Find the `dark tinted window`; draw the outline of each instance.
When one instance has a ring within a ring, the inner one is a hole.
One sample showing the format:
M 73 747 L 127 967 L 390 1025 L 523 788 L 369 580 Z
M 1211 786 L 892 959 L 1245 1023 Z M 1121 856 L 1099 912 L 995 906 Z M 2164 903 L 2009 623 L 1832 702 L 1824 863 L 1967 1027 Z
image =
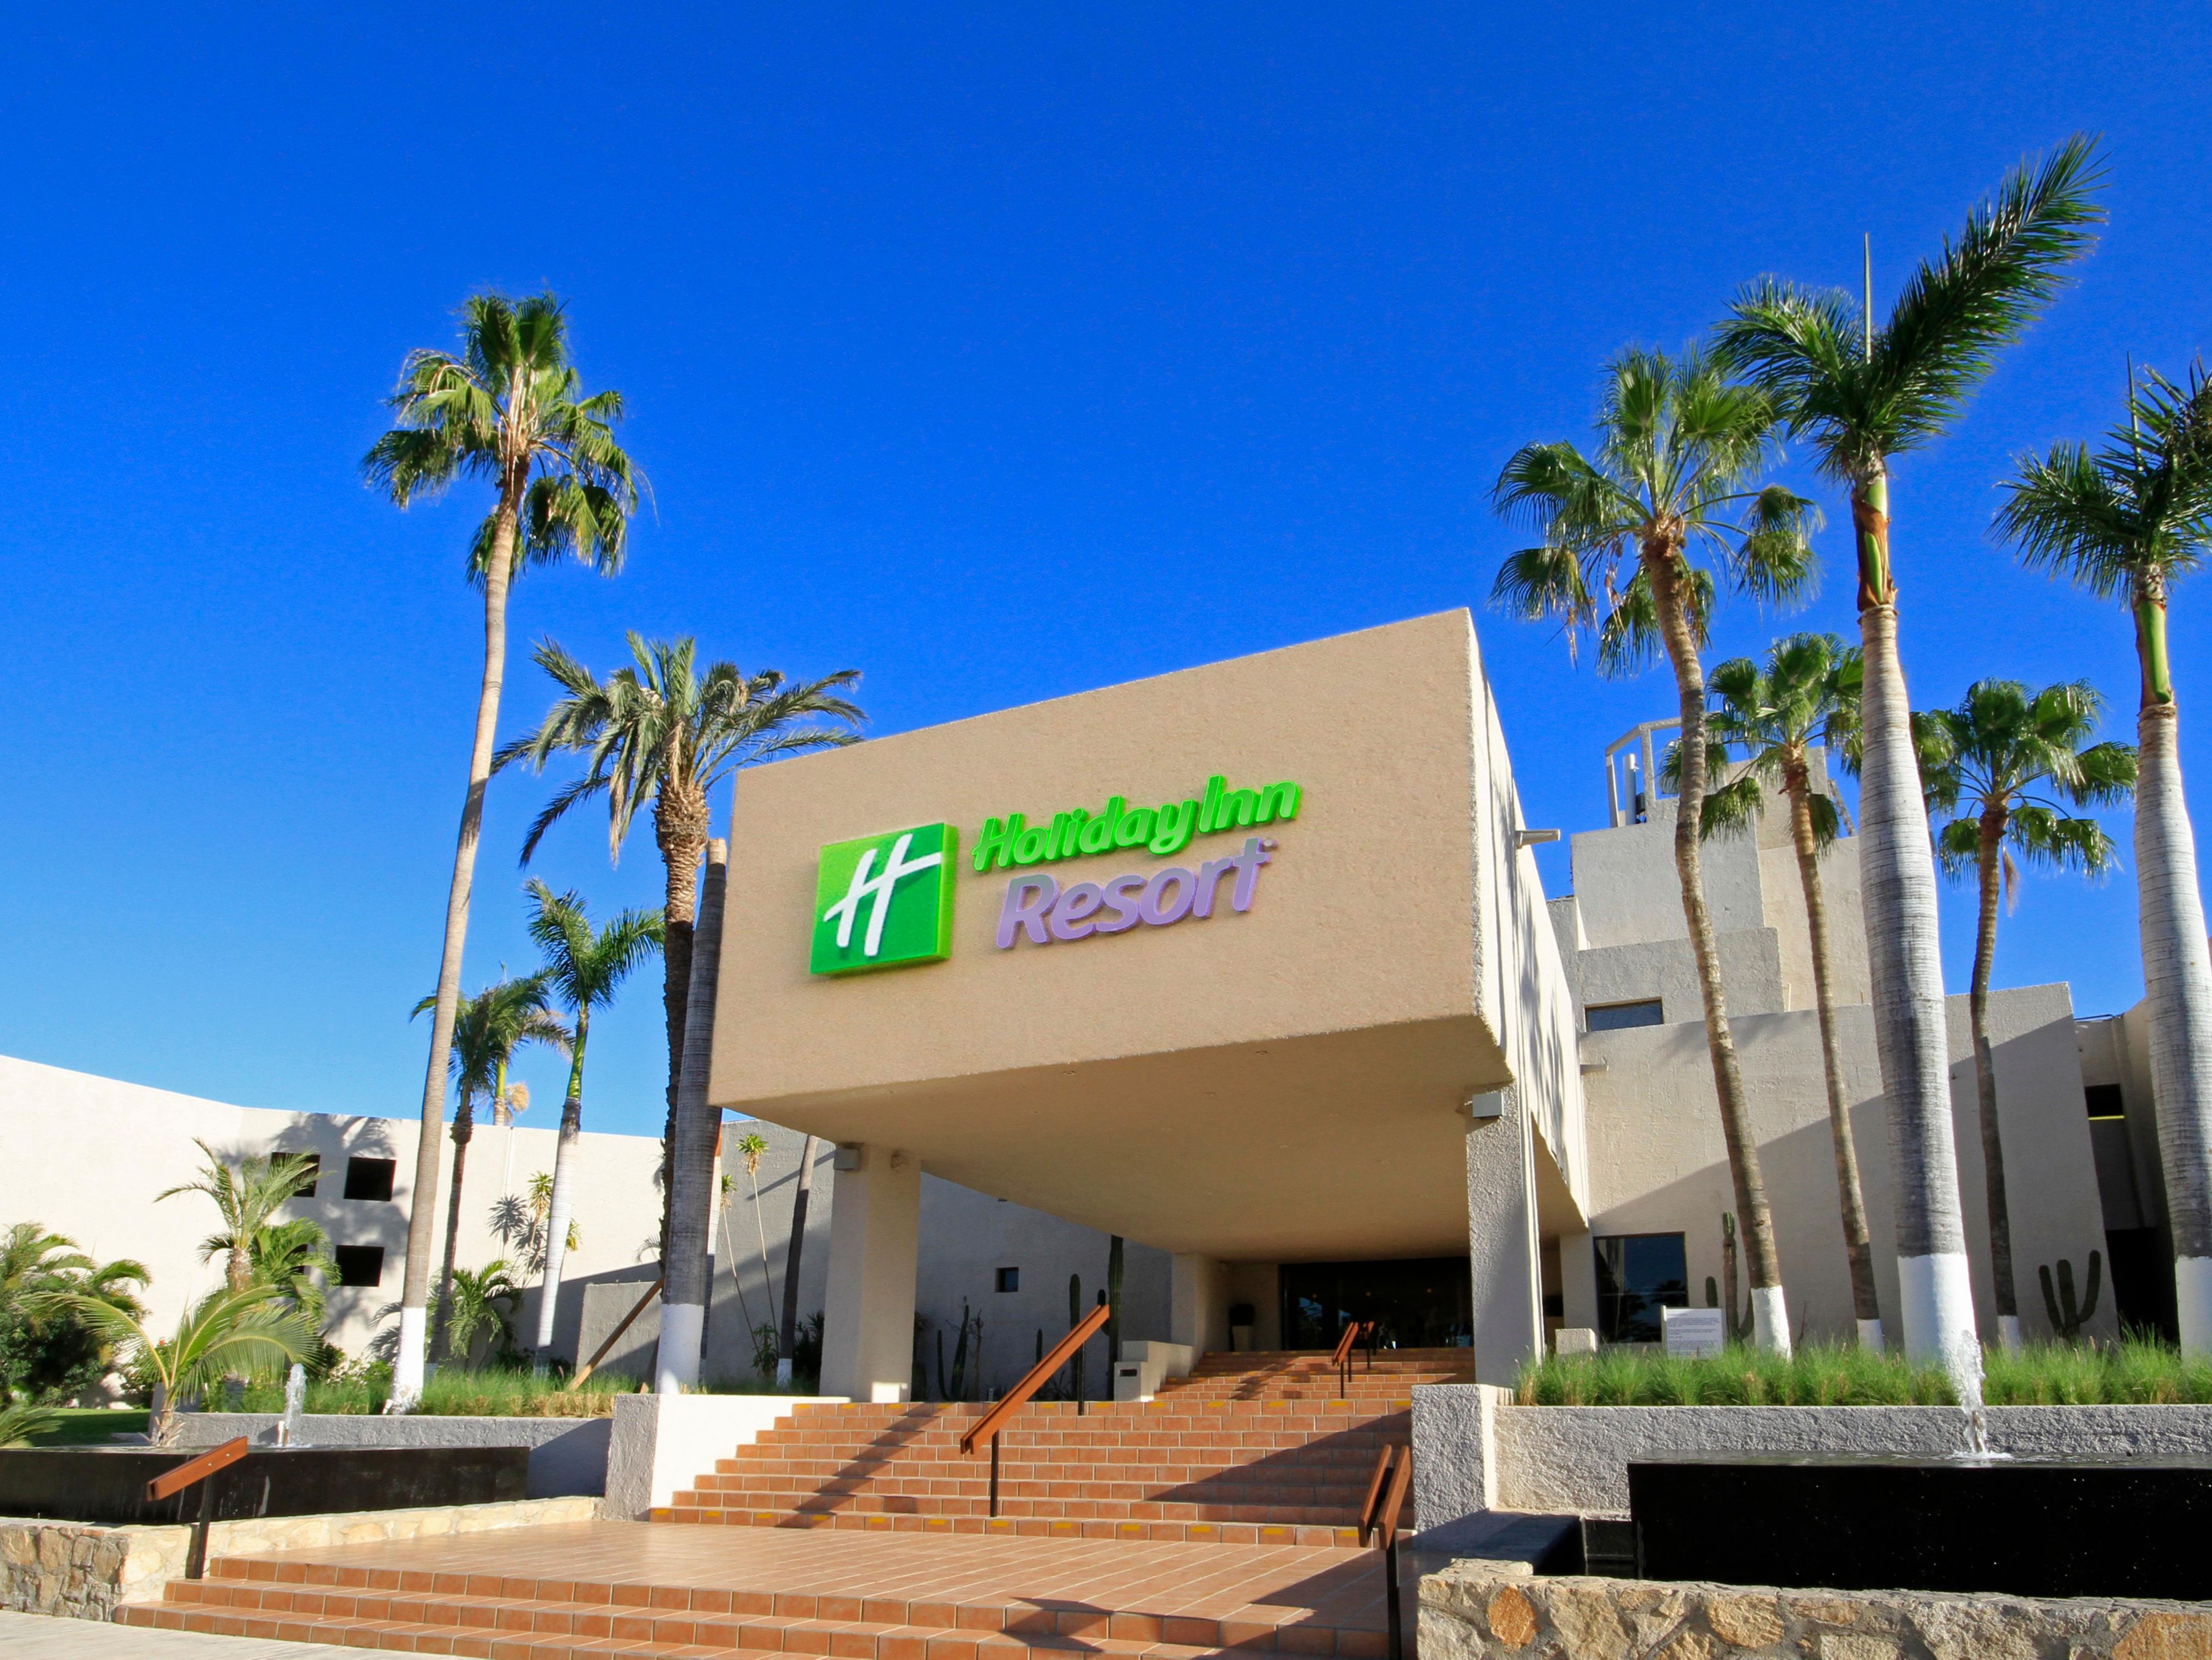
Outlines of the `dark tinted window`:
M 1600 1340 L 1607 1342 L 1658 1342 L 1663 1338 L 1660 1309 L 1689 1307 L 1684 1235 L 1673 1233 L 1595 1237 L 1593 1241 L 1598 1292 Z
M 2087 1115 L 2091 1118 L 2124 1117 L 2124 1101 L 2121 1088 L 2115 1085 L 2087 1085 L 2084 1090 Z
M 1018 1267 L 1001 1267 L 996 1269 L 996 1291 L 1000 1293 L 1012 1293 L 1018 1291 L 1019 1279 L 1019 1270 Z
M 395 1169 L 395 1160 L 354 1157 L 348 1160 L 343 1195 L 348 1200 L 369 1201 L 389 1201 L 392 1198 Z
M 386 1249 L 380 1246 L 337 1245 L 333 1251 L 340 1286 L 373 1287 L 380 1284 Z
M 1663 1006 L 1660 999 L 1589 1006 L 1586 1010 L 1586 1029 L 1592 1032 L 1660 1025 L 1663 1024 Z

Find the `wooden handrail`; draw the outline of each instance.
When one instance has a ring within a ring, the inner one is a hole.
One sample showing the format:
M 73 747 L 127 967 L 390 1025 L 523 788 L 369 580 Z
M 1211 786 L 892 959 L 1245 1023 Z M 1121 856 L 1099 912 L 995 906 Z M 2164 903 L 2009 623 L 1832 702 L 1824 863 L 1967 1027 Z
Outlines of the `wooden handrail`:
M 1014 1411 L 1028 1402 L 1075 1353 L 1105 1325 L 1113 1310 L 1103 1303 L 1094 1308 L 980 1420 L 962 1436 L 958 1445 L 963 1455 L 972 1454 L 978 1442 L 994 1437 Z
M 246 1437 L 240 1437 L 222 1444 L 207 1452 L 148 1481 L 144 1492 L 146 1502 L 158 1502 L 167 1499 L 246 1456 L 251 1444 Z
M 1367 1546 L 1378 1511 L 1380 1504 L 1388 1488 L 1396 1450 L 1395 1444 L 1386 1443 L 1380 1450 L 1369 1487 L 1360 1509 L 1358 1536 L 1361 1547 Z
M 1330 1363 L 1333 1367 L 1341 1368 L 1346 1363 L 1362 1331 L 1372 1324 L 1355 1320 L 1347 1323 L 1332 1355 Z
M 1411 1445 L 1389 1444 L 1382 1450 L 1361 1515 L 1358 1535 L 1363 1544 L 1373 1542 L 1382 1551 L 1388 1615 L 1388 1660 L 1405 1660 L 1398 1565 L 1397 1535 L 1401 1512 L 1411 1487 L 1413 1458 Z

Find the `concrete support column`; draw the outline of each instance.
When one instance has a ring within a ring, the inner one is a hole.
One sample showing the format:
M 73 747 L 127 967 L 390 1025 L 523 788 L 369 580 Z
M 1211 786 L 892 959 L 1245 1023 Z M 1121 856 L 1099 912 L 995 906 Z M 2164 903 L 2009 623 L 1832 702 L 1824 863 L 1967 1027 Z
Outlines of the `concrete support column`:
M 1594 1246 L 1590 1233 L 1586 1231 L 1560 1235 L 1558 1241 L 1565 1327 L 1595 1330 L 1599 1321 Z
M 1543 1353 L 1543 1327 L 1533 1125 L 1516 1089 L 1509 1088 L 1493 1096 L 1480 1097 L 1467 1139 L 1468 1203 L 1477 1382 L 1510 1388 L 1523 1362 Z
M 905 1402 L 911 1389 L 921 1188 L 921 1164 L 911 1153 L 879 1145 L 840 1146 L 835 1171 L 821 1376 L 822 1392 L 861 1402 Z
M 1194 1359 L 1209 1351 L 1226 1351 L 1228 1345 L 1226 1318 L 1227 1276 L 1222 1263 L 1214 1259 L 1193 1253 L 1172 1257 L 1170 1301 L 1170 1341 L 1192 1347 Z

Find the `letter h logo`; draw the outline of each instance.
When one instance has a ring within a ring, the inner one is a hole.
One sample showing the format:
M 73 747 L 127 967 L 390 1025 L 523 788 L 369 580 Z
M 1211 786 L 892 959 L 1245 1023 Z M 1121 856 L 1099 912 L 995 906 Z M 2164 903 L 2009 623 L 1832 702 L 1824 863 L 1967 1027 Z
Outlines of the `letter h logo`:
M 816 974 L 837 974 L 941 960 L 949 953 L 957 831 L 941 823 L 825 845 L 820 852 L 810 968 Z

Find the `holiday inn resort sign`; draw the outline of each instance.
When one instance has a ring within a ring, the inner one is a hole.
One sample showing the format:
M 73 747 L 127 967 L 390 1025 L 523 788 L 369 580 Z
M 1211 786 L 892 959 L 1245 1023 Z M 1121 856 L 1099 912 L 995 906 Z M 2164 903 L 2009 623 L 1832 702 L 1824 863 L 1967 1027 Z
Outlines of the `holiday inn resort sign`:
M 1136 809 L 1115 794 L 1097 812 L 1079 806 L 1033 824 L 1020 812 L 987 818 L 975 839 L 969 864 L 975 874 L 1013 870 L 1003 896 L 994 940 L 999 950 L 1067 942 L 1249 909 L 1261 868 L 1270 862 L 1273 839 L 1248 833 L 1234 854 L 1125 872 L 1104 879 L 1065 881 L 1035 866 L 1101 855 L 1148 854 L 1155 859 L 1173 859 L 1197 838 L 1294 820 L 1302 803 L 1300 785 L 1285 780 L 1255 789 L 1231 787 L 1217 774 L 1197 797 Z M 810 967 L 815 974 L 836 975 L 939 961 L 949 955 L 959 833 L 951 824 L 936 823 L 825 845 L 819 858 Z

